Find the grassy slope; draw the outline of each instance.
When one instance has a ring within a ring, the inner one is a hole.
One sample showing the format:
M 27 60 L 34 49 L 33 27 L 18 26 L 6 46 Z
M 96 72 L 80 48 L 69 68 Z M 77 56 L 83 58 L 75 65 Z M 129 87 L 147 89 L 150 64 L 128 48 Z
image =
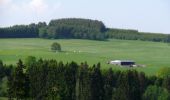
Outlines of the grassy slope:
M 102 68 L 108 68 L 112 67 L 115 69 L 120 69 L 124 70 L 124 68 L 114 67 L 111 65 L 106 64 L 107 60 L 118 59 L 130 59 L 134 60 L 139 64 L 143 64 L 147 66 L 148 67 L 142 68 L 137 68 L 137 70 L 146 72 L 148 74 L 154 74 L 158 71 L 160 67 L 170 67 L 170 46 L 167 45 L 169 44 L 153 42 L 136 41 L 120 40 L 98 41 L 87 40 L 71 39 L 54 40 L 40 39 L 0 39 L 0 59 L 4 61 L 7 64 L 14 64 L 19 58 L 24 59 L 25 57 L 30 55 L 47 59 L 55 58 L 54 59 L 65 61 L 63 62 L 72 61 L 80 62 L 87 61 L 90 65 L 94 64 L 98 62 L 101 62 Z M 60 53 L 55 53 L 50 51 L 50 45 L 55 41 L 59 42 L 62 46 L 62 50 L 65 51 Z

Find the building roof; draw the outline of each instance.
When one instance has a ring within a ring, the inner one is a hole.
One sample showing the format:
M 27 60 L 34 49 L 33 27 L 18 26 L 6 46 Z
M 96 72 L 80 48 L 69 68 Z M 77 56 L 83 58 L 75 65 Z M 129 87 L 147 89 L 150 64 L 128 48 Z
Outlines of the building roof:
M 110 62 L 135 62 L 132 60 L 113 60 Z

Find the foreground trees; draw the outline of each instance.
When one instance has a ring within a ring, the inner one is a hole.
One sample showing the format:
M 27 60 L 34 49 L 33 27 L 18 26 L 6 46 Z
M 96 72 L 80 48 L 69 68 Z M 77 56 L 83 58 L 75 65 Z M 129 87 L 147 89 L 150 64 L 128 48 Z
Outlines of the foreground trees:
M 139 100 L 141 99 L 140 92 L 140 83 L 139 85 L 140 81 L 139 83 L 138 73 L 135 71 L 131 71 L 131 70 L 126 72 L 121 74 L 120 74 L 117 84 L 117 91 L 116 89 L 114 98 L 117 100 Z
M 143 99 L 146 100 L 170 100 L 170 95 L 167 90 L 161 87 L 159 87 L 155 85 L 156 86 L 149 86 L 146 90 L 143 96 Z
M 24 66 L 21 60 L 19 60 L 19 63 L 18 61 L 17 66 L 14 71 L 11 77 L 11 80 L 8 81 L 11 81 L 9 85 L 11 91 L 13 91 L 8 95 L 12 95 L 9 97 L 13 97 L 17 99 L 18 100 L 26 98 L 29 96 L 29 90 L 28 85 L 30 84 L 26 82 L 28 82 L 27 79 L 26 74 L 24 72 Z
M 0 73 L 2 78 L 7 76 L 8 82 L 7 81 L 8 87 L 8 97 L 10 100 L 15 98 L 19 100 L 22 99 L 45 100 L 169 100 L 170 94 L 169 96 L 170 79 L 169 77 L 163 78 L 164 79 L 155 76 L 147 77 L 144 73 L 140 72 L 140 73 L 134 70 L 120 71 L 112 71 L 112 69 L 106 70 L 100 70 L 100 63 L 91 67 L 85 62 L 78 65 L 77 63 L 73 62 L 68 63 L 64 64 L 63 62 L 58 62 L 55 60 L 44 60 L 40 59 L 36 61 L 34 57 L 29 57 L 28 61 L 24 65 L 20 59 L 16 66 L 10 65 L 10 67 L 4 65 L 0 62 L 0 68 L 4 70 L 5 73 Z M 4 96 L 6 95 L 1 95 Z

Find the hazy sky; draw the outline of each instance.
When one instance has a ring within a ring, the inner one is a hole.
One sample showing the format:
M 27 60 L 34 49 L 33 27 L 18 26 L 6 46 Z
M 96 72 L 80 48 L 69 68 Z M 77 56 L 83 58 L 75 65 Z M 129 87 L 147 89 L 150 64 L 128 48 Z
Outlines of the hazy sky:
M 102 20 L 107 27 L 116 28 L 134 29 L 138 29 L 139 31 L 150 32 L 155 32 L 170 33 L 170 0 L 0 0 L 0 27 L 9 26 L 17 24 L 28 24 L 34 22 L 36 23 L 40 21 L 44 21 L 48 22 L 52 19 L 65 18 L 83 18 Z

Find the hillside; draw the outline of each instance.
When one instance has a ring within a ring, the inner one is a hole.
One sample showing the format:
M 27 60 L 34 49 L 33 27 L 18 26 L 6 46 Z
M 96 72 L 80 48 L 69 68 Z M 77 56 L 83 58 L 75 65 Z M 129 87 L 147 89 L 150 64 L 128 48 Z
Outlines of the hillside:
M 95 63 L 101 62 L 102 69 L 106 69 L 111 67 L 114 69 L 119 69 L 124 70 L 124 68 L 115 67 L 115 66 L 107 64 L 107 61 L 117 59 L 129 59 L 133 60 L 137 62 L 137 64 L 142 64 L 147 66 L 144 68 L 136 68 L 137 70 L 146 72 L 146 74 L 154 74 L 162 67 L 170 67 L 170 61 L 169 63 L 170 55 L 170 46 L 166 43 L 154 42 L 150 42 L 134 40 L 121 40 L 111 39 L 107 41 L 95 41 L 91 40 L 71 39 L 59 39 L 55 40 L 43 39 L 34 38 L 30 39 L 23 38 L 25 39 L 0 39 L 0 46 L 1 44 L 0 53 L 0 58 L 4 63 L 8 64 L 12 64 L 16 63 L 19 58 L 24 59 L 28 56 L 34 56 L 38 58 L 49 59 L 57 59 L 58 61 L 62 61 L 66 62 L 75 61 L 79 63 L 86 61 L 91 65 Z M 61 44 L 63 52 L 59 53 L 55 53 L 50 51 L 50 45 L 56 41 Z

